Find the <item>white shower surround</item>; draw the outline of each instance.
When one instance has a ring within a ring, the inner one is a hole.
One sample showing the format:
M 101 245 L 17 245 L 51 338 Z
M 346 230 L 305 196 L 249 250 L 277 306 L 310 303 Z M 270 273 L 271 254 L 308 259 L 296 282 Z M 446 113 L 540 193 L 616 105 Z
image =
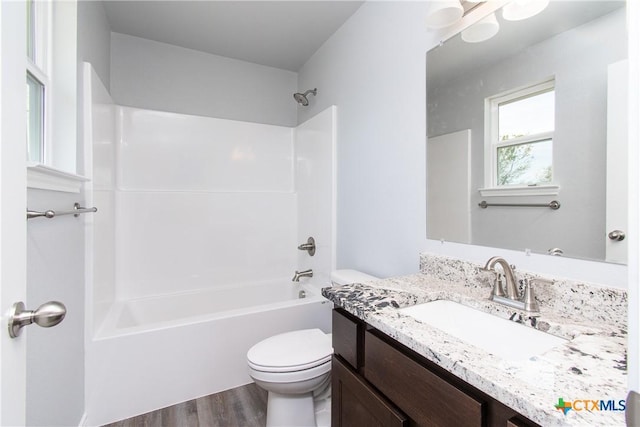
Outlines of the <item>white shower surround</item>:
M 87 188 L 87 203 L 98 206 L 100 214 L 87 221 L 87 297 L 86 424 L 102 424 L 250 382 L 245 365 L 245 351 L 257 341 L 271 335 L 293 329 L 319 327 L 327 332 L 330 327 L 330 305 L 319 296 L 298 300 L 257 302 L 250 307 L 238 308 L 237 303 L 254 285 L 271 286 L 275 294 L 283 286 L 290 286 L 293 269 L 315 269 L 309 293 L 328 283 L 335 264 L 335 107 L 331 107 L 296 128 L 267 125 L 123 107 L 115 104 L 89 64 L 85 64 L 85 142 L 86 173 L 93 181 Z M 129 328 L 116 328 L 126 307 L 143 307 L 164 311 L 173 297 L 176 315 L 169 314 L 162 322 L 144 322 Z M 209 309 L 215 312 L 190 317 L 177 302 L 217 297 L 233 299 L 234 307 Z M 310 236 L 316 238 L 319 250 L 313 258 L 295 248 Z

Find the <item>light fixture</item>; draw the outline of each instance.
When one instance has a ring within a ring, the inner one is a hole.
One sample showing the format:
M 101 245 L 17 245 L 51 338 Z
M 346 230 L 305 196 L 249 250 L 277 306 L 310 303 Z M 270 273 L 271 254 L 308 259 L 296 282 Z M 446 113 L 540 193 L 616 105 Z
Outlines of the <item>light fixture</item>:
M 491 38 L 497 34 L 500 27 L 497 19 L 495 13 L 492 13 L 461 32 L 461 36 L 463 41 L 470 43 L 475 43 L 482 42 Z
M 549 5 L 549 0 L 514 0 L 511 2 L 504 6 L 502 10 L 502 15 L 505 20 L 512 21 L 524 20 L 533 16 L 543 11 Z
M 464 10 L 459 0 L 437 0 L 428 2 L 426 22 L 428 26 L 434 29 L 440 29 L 454 24 L 462 18 Z

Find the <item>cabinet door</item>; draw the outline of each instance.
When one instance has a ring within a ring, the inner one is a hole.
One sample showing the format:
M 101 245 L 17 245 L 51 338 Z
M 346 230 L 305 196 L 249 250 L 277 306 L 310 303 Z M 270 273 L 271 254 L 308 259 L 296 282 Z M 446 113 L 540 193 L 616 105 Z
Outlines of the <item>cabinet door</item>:
M 407 414 L 411 419 L 414 425 L 436 427 L 480 427 L 486 424 L 483 419 L 485 410 L 485 404 L 441 377 L 371 333 L 367 332 L 365 336 L 365 352 L 364 377 L 369 382 Z
M 360 426 L 375 427 L 408 426 L 407 418 L 390 404 L 387 400 L 376 392 L 350 369 L 338 358 L 334 355 L 332 365 L 332 427 L 349 427 Z
M 343 311 L 334 309 L 332 317 L 332 340 L 334 350 L 334 354 L 341 356 L 342 359 L 351 365 L 354 369 L 359 370 L 362 365 L 362 350 L 364 338 L 364 323 Z

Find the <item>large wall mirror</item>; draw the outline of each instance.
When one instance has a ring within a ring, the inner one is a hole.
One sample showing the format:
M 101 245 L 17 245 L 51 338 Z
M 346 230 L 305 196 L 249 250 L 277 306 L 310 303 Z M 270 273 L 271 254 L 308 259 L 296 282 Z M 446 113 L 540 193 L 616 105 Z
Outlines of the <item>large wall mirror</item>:
M 474 35 L 464 31 L 427 53 L 427 237 L 431 239 L 626 264 L 626 241 L 613 231 L 626 232 L 627 175 L 626 171 L 628 138 L 626 134 L 627 54 L 626 10 L 624 1 L 552 1 L 542 12 L 525 20 L 506 20 L 501 10 L 489 15 L 491 28 L 500 28 L 492 38 L 481 42 L 470 42 Z M 559 202 L 559 209 L 551 209 L 551 201 Z

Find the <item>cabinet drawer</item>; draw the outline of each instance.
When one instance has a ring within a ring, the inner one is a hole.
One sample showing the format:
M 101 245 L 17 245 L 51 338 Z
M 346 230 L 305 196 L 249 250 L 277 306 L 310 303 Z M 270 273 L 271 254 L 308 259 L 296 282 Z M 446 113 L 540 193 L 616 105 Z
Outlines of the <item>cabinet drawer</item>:
M 364 324 L 359 320 L 347 313 L 334 308 L 332 318 L 332 341 L 334 353 L 340 356 L 354 368 L 357 370 L 362 366 L 362 352 L 364 333 Z
M 348 368 L 338 357 L 334 355 L 332 365 L 332 427 L 354 427 L 358 426 L 375 427 L 408 427 L 408 418 L 374 390 L 360 377 Z
M 426 426 L 479 427 L 484 425 L 485 403 L 476 399 L 454 385 L 450 383 L 371 333 L 366 331 L 365 338 L 364 375 L 367 380 L 392 401 L 414 421 L 416 425 Z
M 534 425 L 527 422 L 517 417 L 512 417 L 514 418 L 509 419 L 506 424 L 506 427 L 533 427 Z

